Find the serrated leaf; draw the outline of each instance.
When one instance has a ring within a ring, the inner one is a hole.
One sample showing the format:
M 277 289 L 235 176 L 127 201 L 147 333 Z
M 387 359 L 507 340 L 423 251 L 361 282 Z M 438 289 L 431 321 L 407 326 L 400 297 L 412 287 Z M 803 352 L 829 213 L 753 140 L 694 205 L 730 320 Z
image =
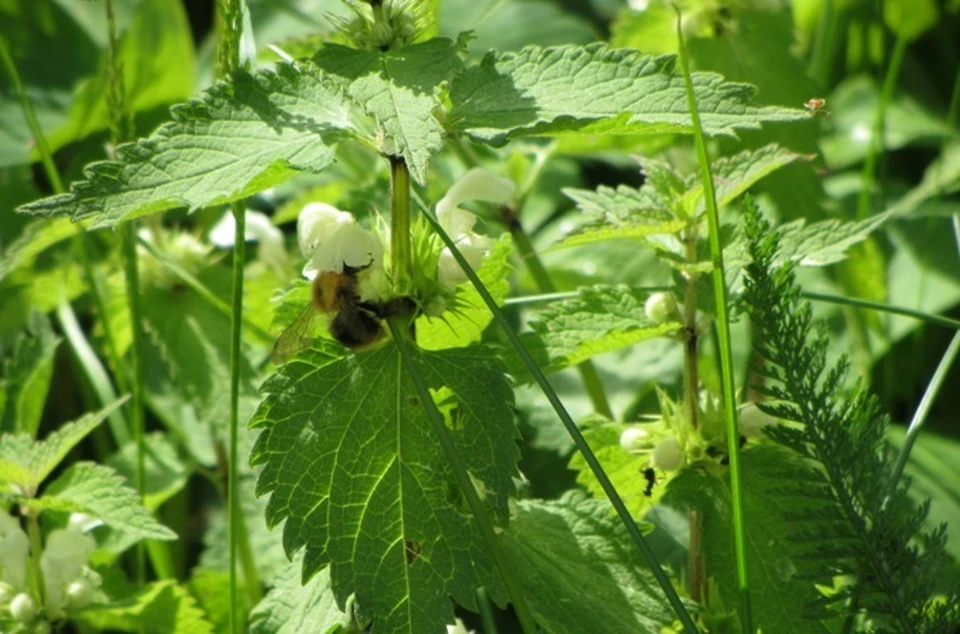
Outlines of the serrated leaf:
M 302 558 L 298 557 L 287 566 L 276 580 L 273 588 L 253 610 L 250 619 L 250 634 L 300 634 L 306 632 L 313 634 L 327 634 L 340 628 L 348 628 L 352 621 L 349 612 L 339 608 L 330 585 L 329 568 L 324 568 L 305 584 L 301 580 Z
M 4 376 L 0 381 L 0 387 L 6 396 L 0 404 L 0 432 L 24 433 L 32 437 L 36 435 L 47 396 L 53 369 L 54 356 L 61 339 L 55 336 L 45 315 L 37 311 L 31 311 L 29 331 L 18 338 L 11 357 L 2 362 Z
M 236 72 L 230 79 L 204 91 L 201 97 L 171 109 L 173 121 L 160 127 L 149 138 L 117 147 L 118 160 L 93 163 L 85 169 L 86 180 L 72 184 L 70 193 L 53 196 L 20 207 L 20 212 L 44 216 L 70 216 L 75 220 L 92 218 L 91 228 L 112 226 L 123 220 L 178 207 L 194 209 L 237 200 L 284 180 L 295 170 L 319 171 L 333 160 L 332 145 L 352 131 L 348 107 L 342 94 L 314 69 L 304 65 L 277 64 L 276 71 Z
M 657 583 L 606 502 L 584 498 L 580 493 L 572 492 L 557 501 L 526 500 L 518 503 L 517 512 L 509 527 L 502 535 L 503 547 L 524 592 L 525 597 L 545 631 L 554 634 L 578 634 L 601 631 L 605 634 L 658 634 L 673 623 L 675 616 Z M 585 600 L 585 590 L 601 600 Z
M 151 514 L 140 502 L 140 498 L 136 491 L 125 484 L 124 478 L 111 468 L 106 466 L 84 461 L 75 463 L 45 489 L 42 499 L 54 498 L 76 504 L 83 508 L 83 512 L 98 518 L 121 537 L 112 540 L 124 545 L 114 551 L 115 553 L 142 539 L 172 540 L 177 538 L 176 534 L 156 521 Z
M 480 65 L 466 70 L 453 81 L 451 88 L 452 109 L 449 119 L 449 126 L 485 142 L 500 143 L 514 137 L 572 134 L 690 133 L 692 129 L 686 103 L 684 83 L 673 56 L 645 56 L 634 50 L 614 49 L 602 42 L 584 46 L 567 46 L 550 48 L 528 47 L 518 52 L 488 54 Z M 755 89 L 749 85 L 726 82 L 718 75 L 710 73 L 692 73 L 704 133 L 711 135 L 734 135 L 736 130 L 759 128 L 761 121 L 789 121 L 806 119 L 809 115 L 796 109 L 755 105 Z
M 4 248 L 3 257 L 0 261 L 0 281 L 4 280 L 15 269 L 28 267 L 32 265 L 37 256 L 48 248 L 65 240 L 77 234 L 78 227 L 65 218 L 51 220 L 41 219 L 30 222 L 16 239 Z
M 216 632 L 228 632 L 230 616 L 229 610 L 230 600 L 229 572 L 205 569 L 199 566 L 193 568 L 188 585 L 191 594 L 197 601 Z M 245 603 L 246 597 L 243 591 L 244 587 L 244 577 L 238 579 L 240 589 L 236 597 L 236 614 L 239 624 L 243 622 L 247 609 Z
M 41 441 L 36 441 L 28 434 L 0 435 L 0 482 L 16 485 L 25 495 L 32 496 L 41 483 L 69 452 L 78 443 L 116 409 L 128 399 L 124 397 L 97 412 L 89 413 L 74 421 L 64 424 Z
M 555 303 L 540 313 L 530 324 L 533 332 L 522 335 L 522 343 L 545 371 L 552 372 L 577 364 L 596 355 L 626 347 L 651 338 L 667 335 L 681 327 L 680 322 L 670 321 L 654 325 L 647 317 L 643 306 L 650 292 L 625 286 L 611 286 L 600 285 L 581 289 L 577 297 Z M 511 370 L 518 379 L 525 380 L 528 375 L 522 364 L 511 353 L 508 359 Z
M 443 633 L 454 618 L 450 598 L 469 608 L 475 606 L 474 589 L 483 584 L 495 598 L 504 596 L 478 528 L 461 500 L 451 467 L 434 437 L 423 408 L 401 366 L 397 346 L 391 341 L 374 350 L 337 359 L 338 349 L 317 346 L 281 368 L 263 387 L 268 394 L 251 424 L 263 430 L 252 452 L 252 463 L 263 466 L 257 493 L 271 493 L 266 516 L 271 527 L 285 520 L 282 539 L 289 554 L 305 546 L 303 571 L 306 580 L 329 563 L 333 588 L 340 606 L 355 593 L 360 613 L 373 620 L 373 632 Z M 459 457 L 479 488 L 486 507 L 501 523 L 506 520 L 508 496 L 513 493 L 518 455 L 512 409 L 513 395 L 494 352 L 480 345 L 465 348 L 415 354 L 414 359 L 428 386 L 444 398 L 443 406 Z
M 185 589 L 172 580 L 155 582 L 141 586 L 129 586 L 124 583 L 108 581 L 103 586 L 111 600 L 110 606 L 90 608 L 76 614 L 73 618 L 99 631 L 116 631 L 140 634 L 213 634 L 213 628 L 195 601 Z
M 657 234 L 674 234 L 686 227 L 686 221 L 673 215 L 669 202 L 646 186 L 638 189 L 622 185 L 615 188 L 602 186 L 595 191 L 564 188 L 563 193 L 573 200 L 588 216 L 588 220 L 551 248 L 563 248 L 612 239 L 640 239 Z
M 436 38 L 425 42 L 386 51 L 363 51 L 332 44 L 325 45 L 312 60 L 331 77 L 341 81 L 347 94 L 361 106 L 379 124 L 389 142 L 384 149 L 387 154 L 403 156 L 414 178 L 421 183 L 425 182 L 427 160 L 443 148 L 442 127 L 433 115 L 433 111 L 441 105 L 436 94 L 440 85 L 461 69 L 462 64 L 458 55 L 456 42 L 443 38 Z
M 440 318 L 421 317 L 416 324 L 417 342 L 423 349 L 432 350 L 467 346 L 480 340 L 484 330 L 491 321 L 493 316 L 472 284 L 462 284 L 457 287 L 453 305 L 457 310 L 445 312 Z M 512 244 L 508 236 L 504 236 L 495 243 L 489 254 L 485 256 L 477 274 L 487 290 L 498 303 L 503 301 L 510 292 L 509 276 L 511 269 L 509 260 L 513 252 Z
M 821 596 L 811 575 L 821 563 L 804 557 L 788 537 L 791 533 L 791 516 L 815 516 L 829 511 L 829 505 L 815 506 L 814 497 L 798 499 L 784 483 L 788 481 L 799 483 L 810 478 L 792 452 L 770 445 L 758 445 L 742 452 L 743 466 L 749 476 L 742 481 L 746 524 L 747 559 L 755 626 L 766 632 L 805 633 L 823 634 L 828 631 L 820 621 L 812 617 L 818 614 L 814 604 Z M 732 532 L 730 493 L 726 471 L 714 466 L 703 468 L 691 466 L 678 474 L 669 484 L 662 502 L 681 511 L 698 510 L 702 517 L 701 530 L 705 568 L 714 579 L 724 605 L 736 606 L 738 599 Z M 819 486 L 811 480 L 808 490 Z

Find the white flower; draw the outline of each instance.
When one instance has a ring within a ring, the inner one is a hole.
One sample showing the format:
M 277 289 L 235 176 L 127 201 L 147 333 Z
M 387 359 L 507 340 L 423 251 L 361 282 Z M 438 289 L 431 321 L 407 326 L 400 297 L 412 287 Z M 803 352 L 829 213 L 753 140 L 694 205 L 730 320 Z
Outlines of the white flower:
M 758 408 L 756 404 L 751 402 L 741 408 L 739 414 L 739 433 L 748 438 L 754 438 L 762 436 L 766 426 L 777 423 L 776 419 L 770 416 Z
M 26 588 L 27 576 L 27 559 L 29 552 L 29 538 L 20 526 L 19 521 L 5 512 L 0 511 L 0 580 L 16 589 L 22 590 Z
M 88 606 L 93 600 L 95 589 L 92 583 L 84 578 L 79 578 L 67 585 L 66 592 L 67 601 L 70 607 L 81 608 Z
M 629 427 L 621 433 L 619 440 L 621 447 L 625 450 L 629 452 L 647 449 L 651 444 L 649 439 L 650 435 L 649 432 L 638 427 Z
M 683 466 L 685 461 L 685 457 L 677 439 L 673 437 L 668 437 L 661 441 L 654 449 L 652 457 L 654 465 L 665 471 L 671 471 L 676 470 Z
M 10 612 L 14 619 L 23 623 L 27 623 L 31 621 L 35 618 L 37 611 L 37 607 L 32 597 L 26 593 L 20 593 L 12 599 L 9 606 Z
M 458 618 L 457 618 L 454 625 L 447 625 L 447 634 L 473 634 L 473 630 L 467 630 L 465 624 Z
M 277 227 L 273 225 L 268 216 L 260 212 L 248 210 L 245 213 L 245 240 L 259 243 L 259 256 L 262 261 L 279 273 L 283 273 L 286 269 L 287 263 L 287 254 L 284 244 L 283 232 Z M 234 214 L 228 210 L 209 232 L 209 239 L 215 245 L 221 247 L 234 247 L 236 228 Z
M 491 240 L 472 231 L 477 219 L 475 215 L 459 207 L 462 202 L 473 200 L 502 204 L 508 202 L 514 194 L 515 188 L 512 181 L 495 175 L 481 168 L 476 168 L 469 171 L 454 184 L 436 206 L 437 217 L 441 226 L 454 242 L 472 269 L 477 270 L 492 246 Z M 439 257 L 438 264 L 438 279 L 443 285 L 451 290 L 461 283 L 467 281 L 466 275 L 457 262 L 448 248 L 444 248 Z
M 93 538 L 74 528 L 55 529 L 48 537 L 40 563 L 45 585 L 45 606 L 48 616 L 55 618 L 61 616 L 66 605 L 68 589 L 73 582 L 83 578 L 89 574 L 87 564 L 90 556 L 97 546 Z
M 311 203 L 304 207 L 298 218 L 298 239 L 302 254 L 308 260 L 303 270 L 303 275 L 309 279 L 313 279 L 322 272 L 342 272 L 344 265 L 359 268 L 371 266 L 375 269 L 382 261 L 383 247 L 379 237 L 374 233 L 359 226 L 352 214 L 337 209 L 324 203 Z

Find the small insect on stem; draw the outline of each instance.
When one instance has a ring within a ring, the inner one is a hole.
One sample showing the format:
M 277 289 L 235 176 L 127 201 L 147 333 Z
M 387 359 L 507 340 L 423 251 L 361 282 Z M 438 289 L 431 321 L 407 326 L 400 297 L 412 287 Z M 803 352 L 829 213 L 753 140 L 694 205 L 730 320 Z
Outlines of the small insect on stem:
M 814 116 L 824 116 L 830 113 L 826 109 L 825 111 L 826 99 L 824 98 L 812 98 L 804 103 L 804 107 Z

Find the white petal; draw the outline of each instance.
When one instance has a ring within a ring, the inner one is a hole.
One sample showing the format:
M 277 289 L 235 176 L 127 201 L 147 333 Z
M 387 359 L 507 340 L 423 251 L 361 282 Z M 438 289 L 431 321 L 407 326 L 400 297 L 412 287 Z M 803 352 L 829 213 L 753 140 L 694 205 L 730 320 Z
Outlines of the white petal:
M 96 544 L 93 538 L 76 530 L 66 529 L 56 529 L 48 537 L 40 563 L 44 578 L 45 590 L 45 606 L 50 616 L 56 618 L 60 616 L 65 605 L 67 586 L 80 577 Z
M 354 223 L 341 226 L 338 230 L 318 243 L 303 270 L 303 275 L 310 279 L 323 272 L 342 272 L 344 265 L 356 268 L 375 267 L 382 263 L 383 247 L 379 237 L 371 231 L 365 229 Z
M 301 252 L 304 258 L 310 259 L 321 242 L 327 239 L 342 227 L 351 224 L 356 224 L 355 218 L 348 212 L 341 211 L 332 206 L 325 203 L 310 203 L 304 207 L 299 215 L 297 233 Z
M 29 539 L 20 526 L 19 521 L 5 512 L 0 511 L 0 574 L 0 579 L 18 589 L 25 589 L 27 581 L 27 559 L 29 552 Z
M 514 194 L 515 187 L 512 181 L 495 175 L 482 168 L 474 168 L 466 173 L 449 189 L 444 197 L 437 204 L 436 210 L 438 219 L 446 232 L 456 238 L 472 230 L 476 219 L 474 215 L 459 208 L 460 204 L 466 201 L 475 200 L 500 204 L 508 202 Z
M 493 242 L 488 238 L 474 233 L 470 233 L 462 237 L 457 243 L 457 247 L 467 262 L 474 271 L 478 270 L 482 264 L 483 259 L 489 251 Z M 448 248 L 444 248 L 440 254 L 438 262 L 438 278 L 442 285 L 452 290 L 459 284 L 468 281 L 467 276 Z

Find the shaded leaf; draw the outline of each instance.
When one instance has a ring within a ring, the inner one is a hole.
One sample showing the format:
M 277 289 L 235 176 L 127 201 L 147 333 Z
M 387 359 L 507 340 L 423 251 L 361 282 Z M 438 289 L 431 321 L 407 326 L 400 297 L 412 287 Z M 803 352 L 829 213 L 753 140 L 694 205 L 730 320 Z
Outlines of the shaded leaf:
M 352 621 L 350 614 L 339 608 L 330 585 L 329 569 L 325 568 L 304 584 L 301 578 L 302 558 L 298 557 L 282 571 L 273 588 L 251 612 L 250 634 L 299 634 L 305 632 L 324 634 L 335 631 L 339 628 L 348 628 Z
M 2 361 L 4 375 L 0 382 L 0 388 L 6 395 L 0 402 L 0 432 L 24 433 L 32 437 L 36 435 L 49 389 L 55 354 L 61 339 L 54 334 L 46 316 L 37 311 L 31 311 L 29 331 L 18 338 L 11 357 Z

